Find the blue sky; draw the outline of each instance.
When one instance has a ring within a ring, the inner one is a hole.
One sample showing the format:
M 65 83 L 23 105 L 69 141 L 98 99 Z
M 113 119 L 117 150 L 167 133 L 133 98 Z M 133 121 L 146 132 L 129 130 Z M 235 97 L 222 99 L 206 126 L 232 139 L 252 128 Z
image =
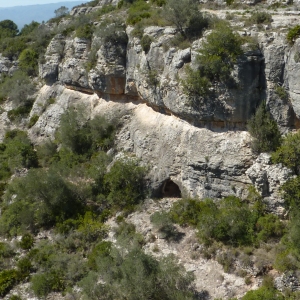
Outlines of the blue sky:
M 21 6 L 27 5 L 44 4 L 53 3 L 64 2 L 73 1 L 71 0 L 0 0 L 0 7 L 4 7 Z M 87 2 L 91 0 L 82 0 L 82 3 L 86 3 Z

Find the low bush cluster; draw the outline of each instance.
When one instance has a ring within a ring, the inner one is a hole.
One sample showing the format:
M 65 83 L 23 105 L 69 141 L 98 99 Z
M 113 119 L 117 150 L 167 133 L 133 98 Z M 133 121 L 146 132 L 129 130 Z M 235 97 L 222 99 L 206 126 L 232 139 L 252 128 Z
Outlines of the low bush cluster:
M 271 23 L 272 21 L 272 15 L 270 13 L 262 11 L 257 11 L 253 13 L 250 18 L 250 22 L 257 24 L 264 24 Z
M 251 206 L 245 202 L 234 196 L 223 198 L 218 205 L 208 198 L 202 201 L 191 199 L 184 199 L 174 204 L 170 212 L 170 216 L 174 222 L 176 222 L 183 226 L 188 225 L 194 226 L 198 228 L 198 234 L 201 240 L 207 244 L 211 244 L 214 240 L 222 242 L 229 245 L 236 246 L 250 245 L 257 244 L 262 241 L 265 242 L 273 238 L 278 239 L 284 234 L 285 230 L 284 224 L 275 216 L 264 213 L 262 205 L 259 200 L 255 205 Z

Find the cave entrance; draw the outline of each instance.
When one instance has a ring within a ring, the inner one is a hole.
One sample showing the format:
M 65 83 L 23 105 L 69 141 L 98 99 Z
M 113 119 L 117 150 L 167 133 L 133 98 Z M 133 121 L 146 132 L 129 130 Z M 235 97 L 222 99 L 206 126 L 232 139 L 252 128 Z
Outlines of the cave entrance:
M 161 191 L 162 197 L 181 198 L 181 192 L 179 186 L 170 179 L 167 179 L 163 184 L 161 188 Z

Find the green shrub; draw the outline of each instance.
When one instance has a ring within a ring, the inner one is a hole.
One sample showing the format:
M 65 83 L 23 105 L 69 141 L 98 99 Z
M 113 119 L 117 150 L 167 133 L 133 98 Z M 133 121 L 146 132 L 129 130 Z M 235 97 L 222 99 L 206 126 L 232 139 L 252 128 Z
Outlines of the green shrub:
M 229 6 L 233 4 L 234 2 L 234 0 L 226 0 L 226 4 Z
M 29 24 L 25 24 L 20 32 L 20 34 L 18 35 L 25 36 L 31 34 L 40 24 L 40 23 L 33 21 Z
M 197 226 L 197 225 L 199 221 L 199 216 L 202 210 L 203 206 L 202 201 L 194 199 L 183 199 L 174 203 L 170 211 L 170 216 L 173 221 L 183 226 L 191 225 L 192 226 Z
M 9 270 L 5 270 L 0 272 L 0 296 L 3 297 L 18 283 L 19 279 L 19 274 L 17 270 L 13 269 Z
M 211 83 L 209 79 L 201 74 L 202 72 L 199 70 L 194 70 L 188 66 L 186 69 L 186 75 L 187 75 L 186 79 L 182 81 L 183 86 L 183 90 L 186 95 L 189 96 L 190 100 L 192 100 L 196 97 L 204 97 L 208 95 L 209 93 L 209 88 L 211 87 Z
M 208 26 L 208 19 L 202 15 L 199 11 L 198 6 L 196 2 L 191 0 L 168 0 L 164 8 L 164 14 L 166 19 L 176 26 L 180 33 L 184 36 L 189 38 L 200 37 L 204 29 Z
M 35 50 L 29 48 L 22 51 L 19 57 L 19 66 L 21 70 L 30 76 L 37 76 L 38 72 L 38 59 L 39 55 L 38 54 Z
M 177 230 L 175 226 L 174 226 L 170 217 L 168 213 L 164 212 L 155 212 L 155 213 L 151 215 L 150 219 L 151 221 L 158 230 L 160 233 L 160 238 L 164 238 L 168 241 L 178 241 L 180 238 L 180 234 Z
M 272 15 L 269 13 L 262 11 L 260 12 L 254 12 L 250 18 L 252 22 L 256 24 L 260 24 L 271 23 L 272 21 Z
M 31 249 L 34 243 L 34 237 L 30 234 L 28 233 L 23 235 L 20 242 L 20 246 L 23 250 L 27 250 Z
M 207 206 L 200 216 L 198 228 L 200 237 L 206 241 L 212 238 L 218 241 L 236 246 L 237 245 L 245 245 L 252 244 L 255 240 L 254 227 L 256 220 L 256 214 L 249 209 L 246 203 L 243 203 L 240 199 L 233 196 L 223 198 L 220 204 L 220 208 L 214 207 L 212 203 L 207 202 Z
M 57 134 L 58 141 L 62 143 L 62 147 L 70 150 L 77 154 L 81 155 L 85 154 L 89 156 L 95 151 L 100 150 L 108 150 L 112 146 L 114 135 L 115 130 L 114 126 L 101 116 L 97 116 L 93 119 L 88 122 L 84 120 L 83 112 L 81 111 L 77 112 L 73 110 L 69 110 L 61 118 L 61 123 L 59 128 Z
M 100 257 L 107 257 L 110 255 L 112 247 L 112 243 L 108 241 L 103 241 L 99 243 L 92 249 L 92 250 L 90 254 L 88 256 L 88 265 L 90 269 L 95 270 L 97 269 L 97 259 Z
M 28 128 L 30 128 L 35 125 L 39 118 L 39 116 L 35 114 L 30 118 L 28 125 Z
M 79 225 L 77 231 L 80 235 L 81 239 L 82 239 L 87 243 L 96 241 L 105 237 L 107 233 L 107 227 L 100 222 L 99 218 L 90 212 L 87 212 L 84 216 L 79 218 Z
M 160 7 L 164 6 L 166 4 L 166 0 L 151 0 L 151 3 L 153 3 Z
M 154 69 L 148 69 L 145 75 L 146 75 L 146 80 L 148 85 L 150 85 L 150 87 L 155 87 L 159 84 L 158 71 Z
M 255 200 L 256 202 L 250 205 L 233 196 L 229 196 L 221 200 L 217 206 L 211 199 L 198 200 L 192 199 L 184 199 L 174 203 L 169 213 L 171 219 L 182 226 L 190 225 L 198 227 L 198 236 L 205 244 L 210 244 L 214 241 L 219 241 L 233 246 L 250 245 L 255 244 L 261 241 L 266 241 L 272 238 L 280 238 L 285 232 L 285 227 L 278 217 L 270 214 L 264 215 L 262 204 L 260 199 Z
M 300 25 L 297 25 L 292 28 L 290 29 L 289 30 L 287 34 L 287 39 L 290 44 L 293 44 L 298 37 L 299 39 L 300 33 Z
M 168 46 L 174 47 L 180 49 L 186 49 L 190 47 L 191 47 L 191 43 L 189 39 L 185 38 L 184 36 L 180 34 L 176 34 L 169 42 L 169 43 L 164 45 L 164 49 L 165 51 L 170 47 Z
M 6 132 L 4 142 L 2 145 L 2 151 L 0 151 L 0 160 L 2 164 L 1 172 L 0 173 L 1 179 L 4 179 L 12 173 L 15 169 L 22 168 L 26 168 L 37 167 L 38 163 L 36 154 L 29 139 L 27 138 L 27 134 L 24 132 L 16 130 Z
M 277 86 L 275 89 L 275 93 L 283 100 L 287 101 L 288 99 L 288 94 L 284 87 L 280 86 Z
M 182 81 L 184 91 L 189 97 L 193 104 L 197 105 L 199 101 L 199 97 L 208 96 L 210 86 L 212 81 L 217 80 L 226 83 L 230 82 L 231 76 L 231 72 L 238 56 L 243 53 L 241 48 L 242 40 L 240 36 L 232 32 L 232 31 L 228 25 L 222 23 L 216 25 L 216 29 L 212 33 L 207 36 L 206 42 L 204 42 L 197 58 L 199 65 L 198 69 L 194 70 L 190 68 L 186 69 L 187 78 Z
M 78 38 L 91 39 L 94 31 L 94 26 L 90 24 L 85 24 L 76 29 L 76 35 Z
M 29 99 L 27 100 L 26 100 L 18 107 L 7 112 L 9 113 L 7 114 L 10 121 L 15 121 L 19 119 L 20 118 L 26 117 L 30 112 L 32 108 L 34 100 Z
M 126 28 L 122 20 L 118 19 L 110 19 L 103 22 L 102 22 L 100 26 L 98 26 L 96 32 L 95 30 L 95 35 L 100 37 L 103 41 L 104 43 L 108 43 L 115 46 L 120 46 L 127 45 L 128 39 L 128 37 L 126 33 Z
M 6 77 L 2 83 L 0 85 L 0 98 L 4 100 L 8 99 L 13 102 L 14 105 L 17 106 L 23 105 L 25 107 L 24 102 L 29 101 L 29 97 L 33 95 L 35 89 L 31 82 L 29 78 L 25 73 L 20 71 L 16 71 L 11 77 Z
M 283 140 L 281 145 L 272 155 L 272 159 L 273 163 L 281 163 L 285 166 L 293 170 L 296 174 L 300 173 L 299 165 L 300 155 L 300 132 L 295 133 L 297 134 L 291 134 L 293 133 L 288 134 Z
M 23 257 L 17 262 L 17 266 L 20 273 L 20 277 L 24 279 L 29 276 L 30 272 L 34 269 L 33 268 L 31 261 L 28 257 Z
M 107 199 L 111 204 L 114 207 L 118 209 L 129 208 L 139 203 L 145 196 L 145 177 L 146 169 L 138 165 L 136 160 L 128 159 L 124 159 L 116 161 L 109 171 L 104 177 L 104 181 L 109 191 Z
M 152 256 L 146 254 L 138 248 L 134 248 L 128 251 L 125 251 L 126 255 L 121 255 L 119 251 L 114 246 L 108 251 L 101 251 L 96 259 L 98 263 L 96 267 L 98 272 L 91 272 L 80 284 L 86 297 L 91 300 L 103 298 L 108 299 L 121 299 L 125 298 L 132 299 L 164 299 L 168 300 L 179 299 L 188 299 L 186 300 L 197 299 L 190 286 L 195 277 L 192 274 L 185 271 L 172 256 L 165 257 L 159 261 L 155 260 Z M 99 273 L 104 283 L 98 281 L 99 275 Z M 118 285 L 118 289 L 113 287 Z
M 245 296 L 242 297 L 242 300 L 276 300 L 284 300 L 285 298 L 281 293 L 274 288 L 269 288 L 262 286 L 256 290 L 250 291 L 247 292 Z
M 128 16 L 126 22 L 126 23 L 130 25 L 134 25 L 140 21 L 145 18 L 150 18 L 151 16 L 150 12 L 149 12 L 151 7 L 150 6 L 149 4 L 142 0 L 138 0 L 140 1 L 136 1 L 129 7 L 128 12 Z
M 152 41 L 153 43 L 153 38 L 147 35 L 144 35 L 141 40 L 141 44 L 143 51 L 147 54 L 149 52 Z
M 230 27 L 225 24 L 219 24 L 213 32 L 207 36 L 207 40 L 203 44 L 202 48 L 199 50 L 199 54 L 197 58 L 200 68 L 202 75 L 207 77 L 211 80 L 222 80 L 226 82 L 230 76 L 230 73 L 236 60 L 239 55 L 244 54 L 241 48 L 242 42 L 241 37 L 237 34 L 232 31 Z
M 258 108 L 255 114 L 248 122 L 247 126 L 249 131 L 253 138 L 251 145 L 252 150 L 256 153 L 275 151 L 279 147 L 281 143 L 281 135 L 279 131 L 277 123 L 272 118 L 269 112 L 267 111 L 265 102 L 263 102 Z
M 260 217 L 257 221 L 256 226 L 258 231 L 257 238 L 259 240 L 266 242 L 268 239 L 281 237 L 284 233 L 285 231 L 285 227 L 283 222 L 281 222 L 277 216 L 271 214 L 267 214 L 267 215 Z
M 25 232 L 29 230 L 34 230 L 35 226 L 36 226 L 34 216 L 34 209 L 31 204 L 25 201 L 17 201 L 4 208 L 0 220 L 0 234 L 12 237 Z
M 0 50 L 3 56 L 4 56 L 10 59 L 11 60 L 16 60 L 19 56 L 22 51 L 27 48 L 26 40 L 25 38 L 21 36 L 16 36 L 18 37 L 8 38 L 2 39 L 0 42 Z
M 286 205 L 288 209 L 298 210 L 300 207 L 300 176 L 296 176 L 298 177 L 292 178 L 287 181 L 281 186 L 281 190 L 283 191 L 283 196 L 285 201 L 285 205 Z
M 60 273 L 55 271 L 51 271 L 51 272 L 42 273 L 34 275 L 31 280 L 32 286 L 31 284 L 32 289 L 36 296 L 41 297 L 45 297 L 51 292 L 56 292 L 63 291 L 65 287 L 63 280 L 63 279 Z
M 17 196 L 12 204 L 8 205 L 0 220 L 4 233 L 13 235 L 22 232 L 26 228 L 34 232 L 37 228 L 53 226 L 55 224 L 84 213 L 84 199 L 80 198 L 76 191 L 75 186 L 62 177 L 57 168 L 52 167 L 48 170 L 33 169 L 28 172 L 27 176 L 15 179 L 10 185 L 7 195 L 8 199 L 15 193 Z
M 12 258 L 15 254 L 15 253 L 10 245 L 4 242 L 0 242 L 0 262 L 3 259 Z
M 9 299 L 10 300 L 22 300 L 20 296 L 16 295 L 12 295 Z

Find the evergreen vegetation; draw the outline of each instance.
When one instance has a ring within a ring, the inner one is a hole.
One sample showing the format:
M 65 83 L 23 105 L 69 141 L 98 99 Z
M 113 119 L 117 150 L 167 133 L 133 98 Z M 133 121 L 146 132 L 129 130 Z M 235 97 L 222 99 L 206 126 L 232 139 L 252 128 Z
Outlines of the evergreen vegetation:
M 185 93 L 192 99 L 195 98 L 204 97 L 208 94 L 210 85 L 215 81 L 220 81 L 226 83 L 230 81 L 231 76 L 230 74 L 236 61 L 237 57 L 243 53 L 241 48 L 242 40 L 239 35 L 235 34 L 228 25 L 222 23 L 216 25 L 216 28 L 207 37 L 207 38 L 199 52 L 197 59 L 199 66 L 196 70 L 187 67 L 187 78 L 182 82 Z
M 298 133 L 292 134 L 292 133 L 287 135 L 283 140 L 281 145 L 272 155 L 272 159 L 274 163 L 281 163 L 295 172 L 295 174 L 299 175 L 300 169 L 299 170 L 300 164 L 299 166 L 300 152 L 300 132 L 296 132 Z
M 280 146 L 281 142 L 281 135 L 279 131 L 278 126 L 276 122 L 267 110 L 265 102 L 262 102 L 258 108 L 254 116 L 249 120 L 248 125 L 248 129 L 253 138 L 251 146 L 253 151 L 257 153 L 274 151 Z
M 126 216 L 138 208 L 148 194 L 146 176 L 148 168 L 141 165 L 139 160 L 125 155 L 113 160 L 108 153 L 113 152 L 117 121 L 98 116 L 87 120 L 84 108 L 70 108 L 62 115 L 61 122 L 54 139 L 38 146 L 33 145 L 25 132 L 16 129 L 8 131 L 0 146 L 0 237 L 9 240 L 0 242 L 0 297 L 5 297 L 18 283 L 30 282 L 30 286 L 36 297 L 45 298 L 52 292 L 70 293 L 74 298 L 91 299 L 200 299 L 193 286 L 195 276 L 184 269 L 172 255 L 158 259 L 142 250 L 146 243 L 144 236 L 137 232 L 134 225 L 125 221 Z M 217 83 L 229 86 L 234 65 L 242 54 L 243 39 L 231 29 L 228 23 L 209 18 L 199 10 L 198 4 L 191 0 L 121 0 L 117 7 L 106 5 L 90 14 L 77 17 L 67 16 L 68 10 L 64 7 L 57 9 L 50 26 L 32 21 L 19 32 L 16 24 L 9 20 L 0 21 L 0 52 L 11 60 L 18 60 L 19 71 L 0 78 L 0 101 L 11 101 L 13 107 L 7 114 L 12 123 L 29 115 L 34 101 L 33 96 L 35 90 L 31 78 L 38 76 L 38 63 L 44 63 L 44 54 L 50 40 L 56 34 L 60 32 L 64 35 L 88 39 L 92 50 L 86 65 L 87 70 L 94 68 L 97 61 L 97 52 L 101 44 L 108 52 L 111 46 L 119 53 L 128 44 L 125 23 L 134 26 L 131 34 L 139 38 L 146 55 L 155 39 L 143 33 L 147 25 L 169 25 L 177 27 L 177 34 L 167 42 L 166 49 L 171 46 L 184 49 L 201 36 L 206 28 L 212 29 L 205 39 L 197 57 L 198 67 L 193 69 L 186 66 L 186 78 L 182 83 L 185 93 L 192 99 L 210 96 L 210 88 Z M 203 257 L 213 257 L 222 264 L 226 272 L 232 271 L 233 263 L 238 256 L 243 266 L 250 265 L 250 254 L 264 247 L 273 247 L 275 254 L 270 264 L 281 272 L 300 270 L 300 214 L 300 176 L 287 181 L 281 188 L 287 212 L 285 220 L 268 212 L 262 200 L 256 193 L 243 200 L 231 195 L 215 202 L 211 199 L 183 199 L 175 202 L 169 211 L 156 212 L 149 216 L 154 228 L 169 244 L 179 242 L 183 235 L 177 228 L 191 226 L 195 228 Z M 289 134 L 282 140 L 278 128 L 263 102 L 249 122 L 248 129 L 253 137 L 252 148 L 254 152 L 273 152 L 271 161 L 285 165 L 299 175 L 299 133 Z M 245 295 L 242 300 L 269 299 L 297 299 L 296 293 L 285 296 L 277 290 L 272 282 L 265 280 L 260 288 Z M 251 23 L 266 24 L 272 21 L 271 15 L 265 12 L 255 12 L 250 18 Z M 118 226 L 114 229 L 116 241 L 112 243 L 106 239 L 110 228 L 104 223 L 113 215 Z M 151 87 L 158 84 L 158 71 L 149 68 L 146 81 Z M 291 44 L 300 36 L 298 25 L 289 30 L 287 38 Z M 281 86 L 274 91 L 283 100 L 288 101 L 288 95 Z M 37 239 L 36 235 L 41 231 L 51 234 L 51 239 Z M 39 115 L 33 115 L 25 126 L 32 127 L 39 119 Z M 95 7 L 99 1 L 92 1 L 84 5 Z M 11 244 L 11 239 L 20 236 L 17 242 Z M 16 294 L 9 299 L 21 299 Z M 55 98 L 49 98 L 48 104 L 53 103 Z M 69 21 L 61 22 L 65 17 Z

